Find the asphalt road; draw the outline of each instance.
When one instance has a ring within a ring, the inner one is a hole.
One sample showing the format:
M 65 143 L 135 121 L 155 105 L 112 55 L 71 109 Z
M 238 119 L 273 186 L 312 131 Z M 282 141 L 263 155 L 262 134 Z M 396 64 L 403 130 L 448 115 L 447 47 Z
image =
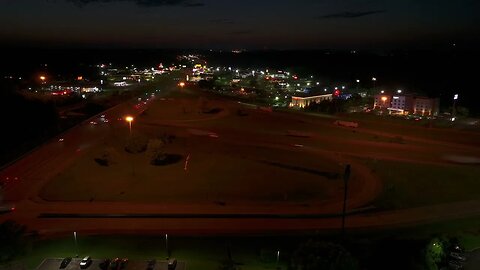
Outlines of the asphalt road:
M 62 136 L 64 140 L 60 142 L 56 138 L 0 172 L 0 179 L 10 179 L 10 184 L 6 187 L 5 199 L 15 204 L 16 211 L 0 216 L 0 220 L 13 219 L 43 234 L 69 233 L 73 231 L 84 233 L 141 233 L 209 234 L 252 233 L 296 231 L 314 231 L 320 229 L 340 228 L 341 221 L 338 217 L 341 207 L 341 197 L 312 209 L 267 207 L 235 206 L 206 208 L 200 205 L 164 205 L 141 203 L 103 202 L 44 202 L 37 197 L 38 190 L 56 174 L 61 172 L 91 148 L 109 136 L 113 127 L 123 127 L 128 135 L 128 124 L 122 119 L 127 115 L 136 116 L 148 107 L 148 103 L 135 107 L 135 103 L 130 102 L 119 105 L 103 113 L 110 119 L 108 123 L 89 124 L 90 120 L 71 129 Z M 239 135 L 233 130 L 229 131 L 219 128 L 214 130 L 223 142 L 262 147 L 288 149 L 292 151 L 307 151 L 317 155 L 330 156 L 334 155 L 343 162 L 355 163 L 351 156 L 370 157 L 398 160 L 410 160 L 409 150 L 416 151 L 422 154 L 419 159 L 427 163 L 441 163 L 436 147 L 431 149 L 431 145 L 438 144 L 445 148 L 459 149 L 466 152 L 475 152 L 477 149 L 461 145 L 433 142 L 423 142 L 426 146 L 418 147 L 386 144 L 392 153 L 373 147 L 369 153 L 346 151 L 360 142 L 340 140 L 345 153 L 335 147 L 339 142 L 339 138 L 332 138 L 318 133 L 314 139 L 317 145 L 308 145 L 300 147 L 291 147 L 297 138 L 282 136 L 281 143 L 272 139 L 279 134 L 271 134 L 269 130 L 264 130 L 262 136 L 248 140 L 240 138 L 249 132 Z M 468 217 L 480 215 L 480 201 L 470 201 L 400 210 L 359 214 L 348 216 L 346 223 L 347 228 L 373 228 L 389 226 L 407 226 L 442 220 Z M 374 199 L 381 189 L 380 181 L 364 178 L 358 193 L 353 193 L 349 199 L 350 209 Z M 284 125 L 290 121 L 305 121 L 303 115 L 276 113 L 273 117 L 278 117 L 278 125 Z M 311 122 L 313 127 L 333 128 L 330 122 Z M 188 127 L 189 121 L 165 123 Z M 361 142 L 366 147 L 379 146 L 372 143 Z M 362 132 L 377 133 L 362 128 Z M 369 171 L 356 171 L 367 175 Z M 359 165 L 354 168 L 363 168 Z M 418 138 L 407 138 L 413 140 Z

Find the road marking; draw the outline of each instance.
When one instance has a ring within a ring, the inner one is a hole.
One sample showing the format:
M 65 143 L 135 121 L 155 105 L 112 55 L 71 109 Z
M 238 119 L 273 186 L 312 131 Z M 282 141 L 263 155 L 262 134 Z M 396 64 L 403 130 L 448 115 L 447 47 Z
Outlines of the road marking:
M 190 158 L 190 154 L 189 153 L 185 161 L 185 163 L 184 170 L 187 171 L 188 169 L 188 163 Z

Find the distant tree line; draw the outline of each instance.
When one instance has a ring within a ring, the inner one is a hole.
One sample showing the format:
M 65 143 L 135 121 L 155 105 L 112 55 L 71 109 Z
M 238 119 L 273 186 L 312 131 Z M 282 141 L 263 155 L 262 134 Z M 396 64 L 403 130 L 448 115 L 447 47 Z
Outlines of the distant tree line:
M 349 99 L 342 99 L 324 100 L 320 102 L 314 102 L 305 107 L 305 110 L 311 112 L 317 112 L 331 114 L 342 113 L 349 112 L 351 108 L 365 105 L 369 102 L 357 94 L 353 94 Z
M 21 225 L 13 221 L 6 221 L 0 224 L 0 266 L 26 254 L 32 246 L 33 242 L 36 238 L 37 234 L 35 233 L 28 232 L 27 228 L 23 225 Z
M 37 99 L 29 98 L 19 93 L 14 85 L 5 81 L 0 81 L 0 115 L 2 118 L 2 133 L 1 131 L 2 144 L 0 144 L 0 164 L 3 164 L 17 155 L 31 148 L 55 134 L 59 129 L 59 117 L 54 105 L 52 102 L 42 101 Z

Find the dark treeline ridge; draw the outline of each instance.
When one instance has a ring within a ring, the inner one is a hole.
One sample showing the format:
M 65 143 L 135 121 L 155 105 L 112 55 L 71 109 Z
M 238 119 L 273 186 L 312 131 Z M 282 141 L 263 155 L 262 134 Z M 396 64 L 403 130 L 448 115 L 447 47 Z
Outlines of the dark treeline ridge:
M 46 140 L 59 131 L 59 117 L 57 112 L 53 103 L 43 101 L 26 97 L 19 93 L 12 84 L 0 80 L 0 114 L 2 117 L 2 130 L 1 135 L 2 143 L 0 146 L 0 164 L 3 164 L 19 154 L 30 149 Z

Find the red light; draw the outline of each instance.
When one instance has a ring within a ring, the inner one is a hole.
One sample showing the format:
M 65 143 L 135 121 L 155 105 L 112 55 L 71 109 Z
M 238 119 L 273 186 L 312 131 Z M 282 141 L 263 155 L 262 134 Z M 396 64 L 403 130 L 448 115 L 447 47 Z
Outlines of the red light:
M 11 211 L 15 211 L 15 207 L 13 207 L 12 206 Z
M 335 90 L 334 92 L 334 96 L 339 96 L 340 94 L 340 90 Z

